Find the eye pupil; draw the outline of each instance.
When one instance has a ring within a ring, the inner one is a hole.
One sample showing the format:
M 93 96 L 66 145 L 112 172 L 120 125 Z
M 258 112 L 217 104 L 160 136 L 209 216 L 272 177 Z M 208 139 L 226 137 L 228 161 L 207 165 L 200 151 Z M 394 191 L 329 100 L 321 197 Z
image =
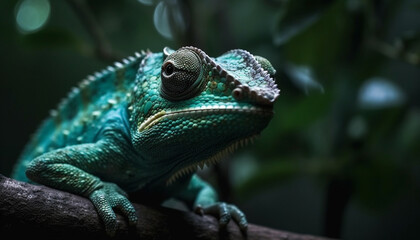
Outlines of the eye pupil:
M 167 64 L 166 68 L 165 66 L 165 71 L 166 75 L 171 75 L 174 71 L 174 67 L 173 65 L 169 63 L 170 64 Z

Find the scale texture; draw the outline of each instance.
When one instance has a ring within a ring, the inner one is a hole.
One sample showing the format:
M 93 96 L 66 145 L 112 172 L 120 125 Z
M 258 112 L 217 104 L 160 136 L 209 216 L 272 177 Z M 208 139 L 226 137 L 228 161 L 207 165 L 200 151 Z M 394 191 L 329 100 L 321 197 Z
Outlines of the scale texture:
M 13 178 L 23 181 L 35 182 L 83 196 L 91 200 L 104 224 L 107 234 L 113 237 L 118 227 L 114 209 L 126 216 L 129 224 L 135 225 L 139 217 L 128 198 L 128 194 L 138 194 L 159 201 L 174 198 L 184 201 L 198 213 L 216 215 L 221 226 L 225 226 L 232 218 L 243 231 L 247 229 L 246 217 L 236 206 L 218 201 L 217 194 L 213 188 L 194 173 L 196 169 L 214 164 L 224 156 L 253 140 L 269 123 L 273 115 L 272 107 L 280 92 L 273 78 L 275 71 L 269 61 L 262 57 L 253 55 L 244 50 L 231 50 L 216 58 L 211 58 L 203 51 L 194 47 L 183 47 L 176 51 L 166 48 L 161 53 L 141 52 L 88 77 L 70 92 L 37 130 L 27 145 L 14 169 Z

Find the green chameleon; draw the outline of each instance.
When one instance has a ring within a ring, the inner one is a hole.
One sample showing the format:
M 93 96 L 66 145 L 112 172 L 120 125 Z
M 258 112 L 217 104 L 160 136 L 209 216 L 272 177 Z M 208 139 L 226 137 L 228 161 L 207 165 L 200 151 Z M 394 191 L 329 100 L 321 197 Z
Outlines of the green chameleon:
M 105 70 L 88 77 L 64 99 L 42 124 L 24 150 L 13 172 L 13 177 L 22 181 L 31 181 L 87 197 L 91 200 L 104 224 L 107 234 L 114 236 L 118 227 L 114 208 L 127 217 L 130 225 L 135 225 L 138 218 L 134 208 L 128 199 L 127 193 L 139 193 L 146 198 L 152 196 L 161 201 L 168 198 L 175 198 L 187 202 L 196 212 L 218 216 L 220 225 L 225 226 L 232 218 L 243 231 L 248 227 L 245 215 L 234 205 L 218 202 L 215 190 L 195 174 L 195 170 L 215 163 L 225 155 L 252 140 L 266 127 L 273 115 L 272 105 L 280 93 L 273 79 L 275 71 L 269 61 L 262 57 L 252 55 L 244 50 L 231 50 L 216 58 L 211 58 L 203 51 L 194 47 L 183 47 L 176 51 L 166 48 L 160 53 L 142 52 L 116 63 Z

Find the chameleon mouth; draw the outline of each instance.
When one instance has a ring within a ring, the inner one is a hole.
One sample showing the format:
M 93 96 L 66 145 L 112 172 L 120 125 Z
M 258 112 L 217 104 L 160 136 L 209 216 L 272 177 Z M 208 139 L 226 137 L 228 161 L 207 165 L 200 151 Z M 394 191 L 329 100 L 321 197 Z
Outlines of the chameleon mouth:
M 245 106 L 204 106 L 197 108 L 190 108 L 172 111 L 165 111 L 163 110 L 151 116 L 141 123 L 138 128 L 138 132 L 141 132 L 151 128 L 155 125 L 160 121 L 164 119 L 168 119 L 186 116 L 211 114 L 242 113 L 271 117 L 274 114 L 272 108 L 264 108 L 252 106 L 251 107 Z
M 225 148 L 219 152 L 212 156 L 204 160 L 194 163 L 192 163 L 182 168 L 171 175 L 166 182 L 166 185 L 170 185 L 176 181 L 178 179 L 184 176 L 192 173 L 198 170 L 198 168 L 202 169 L 206 166 L 208 167 L 216 164 L 221 161 L 224 157 L 232 153 L 239 148 L 248 145 L 249 143 L 253 143 L 254 141 L 258 136 L 257 134 L 249 137 L 237 140 L 233 142 Z

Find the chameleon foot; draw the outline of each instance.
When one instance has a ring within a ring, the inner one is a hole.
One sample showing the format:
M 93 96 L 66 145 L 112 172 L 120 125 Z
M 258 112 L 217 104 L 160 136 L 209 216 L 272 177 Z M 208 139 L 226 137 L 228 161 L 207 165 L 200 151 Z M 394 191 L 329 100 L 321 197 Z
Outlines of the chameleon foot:
M 236 207 L 235 205 L 229 204 L 223 202 L 219 202 L 205 207 L 203 207 L 199 205 L 195 207 L 195 212 L 201 215 L 206 214 L 208 214 L 214 216 L 219 219 L 219 226 L 222 227 L 226 227 L 230 220 L 233 219 L 238 225 L 242 231 L 246 231 L 247 229 L 248 224 L 245 216 L 243 212 Z
M 134 226 L 138 220 L 135 209 L 127 198 L 127 194 L 120 188 L 116 184 L 110 183 L 104 183 L 102 187 L 92 192 L 89 197 L 96 209 L 101 219 L 104 223 L 106 232 L 110 236 L 114 236 L 116 232 L 117 228 L 117 219 L 113 208 L 117 209 L 124 215 L 128 218 L 129 225 Z

